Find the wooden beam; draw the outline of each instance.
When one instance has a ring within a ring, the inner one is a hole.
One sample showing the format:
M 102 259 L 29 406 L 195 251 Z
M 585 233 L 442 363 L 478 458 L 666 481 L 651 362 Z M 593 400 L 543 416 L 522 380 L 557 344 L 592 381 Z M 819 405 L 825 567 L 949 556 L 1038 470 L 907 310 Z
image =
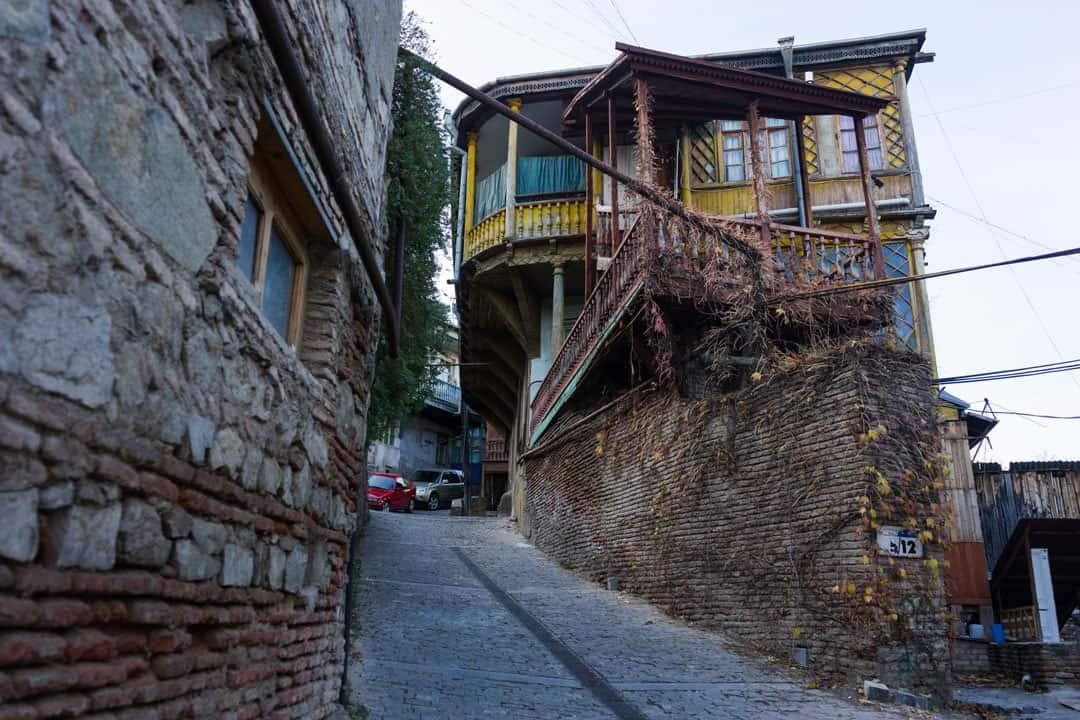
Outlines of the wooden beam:
M 653 153 L 652 136 L 652 123 L 650 116 L 648 83 L 645 77 L 635 77 L 634 85 L 636 109 L 637 141 L 642 178 L 646 183 L 654 184 L 655 160 Z
M 751 158 L 752 184 L 763 247 L 769 247 L 771 243 L 770 231 L 768 226 L 769 220 L 764 166 L 762 160 L 760 139 L 761 125 L 757 99 L 750 102 L 747 111 L 747 120 Z
M 541 353 L 540 324 L 540 312 L 538 300 L 520 271 L 511 270 L 511 281 L 513 288 L 527 341 L 526 353 L 530 357 L 539 357 Z
M 854 116 L 855 135 L 864 200 L 869 225 L 875 271 L 875 278 L 880 279 L 885 277 L 885 273 L 879 220 L 873 196 L 873 182 L 869 165 L 868 155 L 863 124 L 863 116 Z
M 611 189 L 611 206 L 612 210 L 611 217 L 611 238 L 612 246 L 609 251 L 613 255 L 620 245 L 619 207 L 618 200 L 618 182 L 615 176 L 610 176 L 609 180 Z M 609 94 L 607 98 L 608 107 L 607 123 L 608 127 L 609 165 L 618 171 L 617 156 L 616 121 L 614 110 L 614 94 Z
M 476 286 L 474 291 L 490 303 L 495 310 L 502 318 L 511 334 L 520 345 L 523 351 L 528 355 L 529 346 L 521 319 L 518 315 L 514 302 L 500 292 L 483 286 Z
M 584 248 L 585 254 L 585 263 L 584 294 L 586 298 L 590 296 L 594 282 L 593 257 L 594 250 L 592 237 L 593 231 L 593 216 L 595 204 L 593 181 L 593 172 L 592 168 L 586 168 L 586 200 L 585 204 L 586 212 L 586 222 Z M 593 145 L 593 133 L 592 114 L 587 112 L 585 116 L 585 149 L 591 153 Z

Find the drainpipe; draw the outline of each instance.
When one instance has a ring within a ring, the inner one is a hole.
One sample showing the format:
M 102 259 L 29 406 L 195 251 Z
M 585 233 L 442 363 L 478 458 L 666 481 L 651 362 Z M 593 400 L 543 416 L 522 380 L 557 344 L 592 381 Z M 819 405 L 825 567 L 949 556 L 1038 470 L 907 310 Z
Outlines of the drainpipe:
M 801 169 L 802 159 L 797 151 L 799 144 L 795 142 L 796 133 L 801 132 L 801 127 L 793 121 L 788 121 L 789 133 L 789 155 L 792 159 L 791 169 L 794 181 L 798 212 L 799 224 L 802 228 L 807 226 L 807 215 Z M 787 79 L 793 79 L 793 50 L 794 36 L 779 38 L 778 41 Z
M 330 186 L 331 192 L 341 211 L 347 227 L 380 304 L 389 342 L 390 356 L 398 357 L 400 339 L 397 312 L 380 268 L 377 257 L 368 240 L 368 236 L 373 230 L 372 219 L 361 212 L 356 203 L 347 177 L 339 161 L 331 138 L 321 118 L 316 102 L 295 54 L 292 41 L 273 0 L 251 0 L 251 5 L 266 41 L 274 62 L 282 78 L 286 91 L 312 147 L 319 165 Z

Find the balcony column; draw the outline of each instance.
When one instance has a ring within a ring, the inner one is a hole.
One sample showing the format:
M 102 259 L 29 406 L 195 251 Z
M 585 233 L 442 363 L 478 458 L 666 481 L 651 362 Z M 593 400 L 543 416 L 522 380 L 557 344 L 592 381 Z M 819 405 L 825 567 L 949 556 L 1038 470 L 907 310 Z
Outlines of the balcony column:
M 593 257 L 595 248 L 593 237 L 594 224 L 593 217 L 594 194 L 593 175 L 593 168 L 585 167 L 585 237 L 584 241 L 585 263 L 585 277 L 584 281 L 585 297 L 588 298 L 591 293 L 594 281 L 594 261 Z M 586 111 L 585 120 L 585 135 L 584 144 L 587 152 L 592 152 L 593 140 L 593 133 L 592 116 Z
M 551 341 L 553 362 L 561 347 L 563 339 L 564 289 L 564 268 L 561 262 L 553 264 L 552 269 L 553 273 L 552 280 L 553 284 Z
M 472 228 L 474 224 L 476 177 L 476 162 L 478 133 L 474 131 L 467 134 L 466 185 L 465 214 L 465 231 L 466 235 Z
M 752 184 L 754 195 L 756 211 L 760 225 L 761 238 L 764 247 L 769 247 L 771 243 L 769 225 L 768 204 L 766 192 L 765 173 L 762 160 L 760 138 L 761 126 L 758 101 L 754 100 L 749 104 L 747 114 L 747 121 L 751 159 Z
M 688 208 L 692 208 L 692 197 L 690 187 L 690 136 L 687 127 L 683 126 L 681 130 L 679 145 L 679 196 L 682 203 Z
M 610 252 L 612 257 L 619 247 L 621 239 L 621 231 L 619 219 L 618 183 L 613 176 L 609 180 L 611 191 L 611 244 Z M 617 158 L 617 144 L 614 94 L 609 93 L 607 96 L 609 163 L 612 167 L 618 169 Z
M 508 240 L 516 235 L 516 225 L 515 212 L 518 130 L 518 123 L 509 120 L 508 131 L 507 158 L 505 169 L 505 186 L 506 192 L 505 215 L 505 236 Z M 511 98 L 507 103 L 511 110 L 519 112 L 523 103 L 520 98 Z
M 855 128 L 855 136 L 858 154 L 859 166 L 868 224 L 870 232 L 873 256 L 875 278 L 880 279 L 885 277 L 885 272 L 879 220 L 873 194 L 873 183 L 869 163 L 862 115 L 852 117 Z

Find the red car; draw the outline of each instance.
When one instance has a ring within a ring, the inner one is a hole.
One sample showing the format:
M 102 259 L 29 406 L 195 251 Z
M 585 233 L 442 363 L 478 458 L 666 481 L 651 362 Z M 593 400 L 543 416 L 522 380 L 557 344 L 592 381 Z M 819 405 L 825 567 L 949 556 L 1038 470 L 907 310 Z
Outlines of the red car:
M 371 473 L 368 480 L 367 501 L 370 509 L 386 511 L 397 510 L 397 511 L 414 512 L 416 489 L 414 485 L 399 474 L 389 473 Z

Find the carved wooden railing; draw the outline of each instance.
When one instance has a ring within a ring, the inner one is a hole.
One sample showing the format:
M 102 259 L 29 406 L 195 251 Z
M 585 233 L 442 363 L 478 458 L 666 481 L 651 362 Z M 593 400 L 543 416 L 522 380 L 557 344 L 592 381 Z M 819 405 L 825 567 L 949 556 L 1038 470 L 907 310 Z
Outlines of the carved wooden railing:
M 632 224 L 627 231 L 621 244 L 612 257 L 606 272 L 602 275 L 560 348 L 537 392 L 532 405 L 531 426 L 535 431 L 578 372 L 585 364 L 591 351 L 601 339 L 611 320 L 629 301 L 644 279 L 644 252 L 647 248 L 645 240 Z
M 1042 636 L 1038 607 L 1030 606 L 1001 610 L 1002 626 L 1006 639 L 1016 641 L 1040 641 Z
M 487 444 L 485 458 L 485 462 L 499 462 L 508 460 L 508 451 L 505 439 L 500 438 L 496 439 L 491 439 L 487 440 Z
M 483 219 L 466 233 L 464 248 L 464 257 L 472 257 L 502 242 L 505 234 L 505 210 L 501 209 Z
M 596 205 L 596 219 L 597 223 L 596 234 L 596 249 L 598 257 L 604 258 L 611 257 L 614 247 L 612 232 L 612 223 L 611 219 L 612 209 L 610 205 Z M 619 225 L 620 229 L 620 237 L 624 237 L 638 215 L 638 209 L 634 207 L 621 209 L 619 213 L 620 219 Z
M 586 222 L 584 199 L 560 199 L 520 203 L 515 206 L 516 239 L 529 239 L 584 235 Z
M 702 281 L 700 271 L 717 267 L 723 273 L 731 273 L 733 281 L 738 281 L 738 274 L 747 267 L 745 258 L 727 242 L 701 239 L 701 233 L 689 233 L 683 221 L 660 215 L 660 222 L 644 222 L 638 209 L 627 211 L 630 223 L 622 234 L 622 240 L 553 361 L 531 404 L 531 430 L 535 433 L 577 376 L 613 321 L 644 281 L 650 263 L 662 252 L 676 263 L 668 267 L 669 272 L 682 266 L 692 284 Z M 840 284 L 875 278 L 875 240 L 862 235 L 769 223 L 774 278 L 789 286 L 820 286 L 821 284 Z M 714 217 L 716 224 L 729 233 L 752 237 L 761 231 L 761 221 L 739 218 Z M 611 215 L 598 223 L 598 236 L 606 225 L 610 239 Z M 606 213 L 598 207 L 598 216 L 604 219 Z M 598 255 L 603 255 L 598 241 Z

